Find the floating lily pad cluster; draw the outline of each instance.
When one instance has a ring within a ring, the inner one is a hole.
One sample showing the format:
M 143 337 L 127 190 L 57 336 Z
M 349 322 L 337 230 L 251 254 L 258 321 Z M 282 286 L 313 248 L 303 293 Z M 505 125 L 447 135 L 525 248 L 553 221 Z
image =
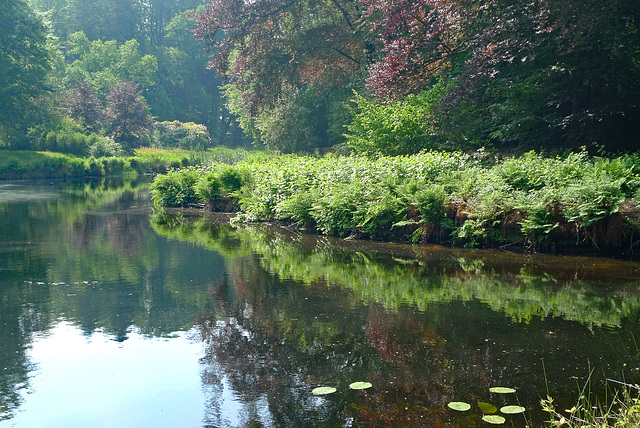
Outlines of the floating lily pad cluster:
M 323 386 L 312 389 L 312 393 L 315 395 L 326 395 L 331 394 L 337 391 L 337 389 L 333 387 Z M 371 388 L 372 384 L 368 382 L 359 381 L 359 382 L 350 383 L 349 388 L 355 390 L 361 390 Z
M 478 406 L 483 413 L 482 421 L 492 424 L 504 424 L 506 420 L 503 416 L 497 415 L 498 408 L 490 403 L 482 402 L 478 402 Z M 526 410 L 524 407 L 517 405 L 508 405 L 500 408 L 500 412 L 504 414 L 517 414 L 522 413 Z M 465 402 L 461 402 L 452 402 L 448 403 L 448 407 L 457 411 L 467 411 L 471 409 L 471 405 Z M 514 393 L 517 391 L 513 388 L 501 387 L 493 387 L 489 389 L 491 393 L 507 394 Z

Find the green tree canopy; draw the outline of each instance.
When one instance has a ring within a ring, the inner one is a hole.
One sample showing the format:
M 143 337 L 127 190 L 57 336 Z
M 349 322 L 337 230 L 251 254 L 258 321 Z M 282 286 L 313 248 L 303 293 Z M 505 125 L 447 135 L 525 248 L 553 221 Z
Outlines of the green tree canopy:
M 79 84 L 83 82 L 89 82 L 99 97 L 103 97 L 109 92 L 109 88 L 116 85 L 122 80 L 137 82 L 144 90 L 151 87 L 155 84 L 158 67 L 156 56 L 142 53 L 138 41 L 134 39 L 129 40 L 121 44 L 114 40 L 104 42 L 100 40 L 91 41 L 83 31 L 70 34 L 68 41 L 68 56 L 75 59 L 66 71 L 66 84 Z
M 46 78 L 51 69 L 50 60 L 51 56 L 48 44 L 49 31 L 41 16 L 32 12 L 26 0 L 3 0 L 0 4 L 0 130 L 5 135 L 8 128 L 15 127 L 16 123 L 21 123 L 22 119 L 33 104 L 34 98 L 47 91 Z M 9 145 L 16 143 L 8 141 Z

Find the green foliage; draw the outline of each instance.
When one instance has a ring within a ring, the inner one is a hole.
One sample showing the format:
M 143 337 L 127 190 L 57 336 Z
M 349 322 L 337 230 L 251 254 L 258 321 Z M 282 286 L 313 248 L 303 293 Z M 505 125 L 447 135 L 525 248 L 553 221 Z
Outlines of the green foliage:
M 446 140 L 438 134 L 431 117 L 434 109 L 434 94 L 430 92 L 424 92 L 416 97 L 411 95 L 400 101 L 395 101 L 389 104 L 371 101 L 361 96 L 356 94 L 357 111 L 354 115 L 353 120 L 348 126 L 347 143 L 356 153 L 368 155 L 403 155 L 416 153 L 425 149 L 442 149 Z
M 291 197 L 279 203 L 275 210 L 275 214 L 278 219 L 286 220 L 304 227 L 310 227 L 315 228 L 315 218 L 311 213 L 317 198 L 316 192 L 301 192 L 293 194 Z
M 184 165 L 186 152 L 149 149 L 140 149 L 135 152 L 135 156 L 127 157 L 120 156 L 98 157 L 91 156 L 83 158 L 72 155 L 52 152 L 14 151 L 3 151 L 0 157 L 0 179 L 51 178 L 57 178 L 90 176 L 124 175 L 166 172 L 170 164 L 174 162 Z
M 51 69 L 52 48 L 49 38 L 49 30 L 42 17 L 31 10 L 28 2 L 24 0 L 3 0 L 0 4 L 0 98 L 1 102 L 0 111 L 0 146 L 11 148 L 17 147 L 23 137 L 19 130 L 26 129 L 29 125 L 27 117 L 33 110 L 37 110 L 40 96 L 49 90 L 46 79 Z
M 90 41 L 83 31 L 79 31 L 68 36 L 69 52 L 75 59 L 66 70 L 66 84 L 88 82 L 96 92 L 99 98 L 103 99 L 109 92 L 111 87 L 117 86 L 122 80 L 136 82 L 143 88 L 151 88 L 155 83 L 158 66 L 156 56 L 142 53 L 138 41 L 133 38 L 120 45 L 116 40 L 103 41 L 99 40 Z
M 585 428 L 632 428 L 640 425 L 640 414 L 639 410 L 640 400 L 637 396 L 638 392 L 638 385 L 607 379 L 607 398 L 602 401 L 592 397 L 589 393 L 592 381 L 590 373 L 586 384 L 579 389 L 579 396 L 574 406 L 570 409 L 557 408 L 552 397 L 548 396 L 540 402 L 543 411 L 548 412 L 550 419 L 548 423 L 548 427 Z
M 96 158 L 101 157 L 106 157 L 123 156 L 124 152 L 121 145 L 114 141 L 112 138 L 104 136 L 100 136 L 96 134 L 89 134 L 89 155 Z
M 192 122 L 184 123 L 178 121 L 166 122 L 155 122 L 152 134 L 152 141 L 154 146 L 161 148 L 178 148 L 191 151 L 203 151 L 210 145 L 211 141 L 206 126 Z
M 153 182 L 151 188 L 151 192 L 156 204 L 168 207 L 183 207 L 191 205 L 197 202 L 198 198 L 195 187 L 201 174 L 200 170 L 193 168 L 188 168 L 181 170 L 171 170 L 166 174 L 158 176 Z
M 321 144 L 320 131 L 317 127 L 318 110 L 314 105 L 314 101 L 318 97 L 311 92 L 293 91 L 283 95 L 274 106 L 262 112 L 255 121 L 261 140 L 267 148 L 280 151 L 284 153 L 307 152 Z
M 247 170 L 242 167 L 222 165 L 217 168 L 215 172 L 220 182 L 223 194 L 230 196 L 239 191 L 249 180 L 249 174 Z
M 114 156 L 122 156 L 124 153 L 120 144 L 117 143 L 111 138 L 94 133 L 86 134 L 81 126 L 73 120 L 69 118 L 64 118 L 55 124 L 55 127 L 47 132 L 42 132 L 42 137 L 38 138 L 34 135 L 32 135 L 33 144 L 39 149 L 49 151 L 69 154 L 81 157 L 91 156 L 95 158 Z
M 242 168 L 221 164 L 213 164 L 206 169 L 208 172 L 203 173 L 198 179 L 195 185 L 195 190 L 200 202 L 207 204 L 214 209 L 218 203 L 225 199 L 229 200 L 237 195 L 243 185 L 245 185 L 249 179 L 247 171 Z M 186 181 L 183 185 L 189 185 Z
M 201 176 L 198 180 L 195 186 L 195 191 L 200 200 L 213 205 L 221 198 L 221 183 L 218 175 L 214 172 L 208 172 Z M 154 198 L 157 196 L 153 193 Z
M 557 242 L 567 245 L 592 245 L 596 248 L 613 250 L 625 246 L 632 250 L 637 244 L 633 239 L 638 209 L 633 200 L 640 191 L 640 175 L 636 172 L 635 155 L 609 159 L 589 157 L 585 152 L 552 158 L 530 152 L 519 158 L 510 158 L 494 163 L 483 163 L 471 156 L 457 153 L 426 152 L 411 156 L 370 158 L 327 156 L 320 158 L 289 155 L 277 156 L 246 157 L 235 164 L 238 169 L 213 166 L 216 179 L 202 185 L 211 187 L 210 194 L 222 193 L 224 188 L 234 190 L 228 194 L 236 198 L 241 209 L 235 221 L 256 221 L 283 220 L 330 235 L 345 237 L 350 236 L 384 240 L 420 240 L 474 246 L 517 245 L 542 249 Z M 238 171 L 243 171 L 251 177 L 238 179 Z

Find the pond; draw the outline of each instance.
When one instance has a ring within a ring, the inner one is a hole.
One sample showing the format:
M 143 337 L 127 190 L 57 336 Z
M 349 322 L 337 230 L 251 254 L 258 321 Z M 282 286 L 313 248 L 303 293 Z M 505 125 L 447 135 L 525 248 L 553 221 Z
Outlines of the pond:
M 639 378 L 640 263 L 600 258 L 564 257 L 349 241 L 300 234 L 264 225 L 230 227 L 228 217 L 153 211 L 145 181 L 105 180 L 88 182 L 0 183 L 0 427 L 449 427 L 486 426 L 478 402 L 525 407 L 525 413 L 504 416 L 508 426 L 542 426 L 549 417 L 540 407 L 540 399 L 550 394 L 561 411 L 573 406 L 583 386 L 604 399 L 605 378 L 637 382 Z M 461 413 L 446 406 L 453 401 L 469 402 L 471 409 Z M 311 391 L 322 386 L 337 388 L 331 395 L 314 395 Z M 489 389 L 498 386 L 513 388 L 516 393 L 496 394 Z M 369 389 L 350 389 L 353 382 L 370 382 Z

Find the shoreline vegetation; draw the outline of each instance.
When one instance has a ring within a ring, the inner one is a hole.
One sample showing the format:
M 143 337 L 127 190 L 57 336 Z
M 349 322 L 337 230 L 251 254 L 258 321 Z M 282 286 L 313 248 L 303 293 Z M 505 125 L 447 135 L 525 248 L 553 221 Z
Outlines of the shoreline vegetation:
M 294 155 L 277 155 L 264 152 L 240 152 L 225 159 L 210 160 L 202 166 L 173 169 L 155 178 L 150 188 L 156 207 L 200 207 L 207 211 L 234 212 L 233 222 L 273 222 L 303 231 L 350 239 L 438 244 L 474 248 L 501 248 L 519 251 L 624 256 L 636 256 L 640 238 L 640 154 L 628 154 L 612 157 L 591 156 L 585 150 L 558 156 L 546 156 L 532 151 L 516 157 L 497 158 L 481 150 L 474 153 L 428 151 L 408 156 L 384 156 L 377 158 L 328 155 L 321 157 Z
M 179 168 L 201 163 L 203 160 L 186 150 L 146 148 L 135 149 L 133 156 L 78 157 L 74 155 L 48 151 L 0 150 L 0 180 L 51 179 L 86 177 L 101 177 L 117 175 L 138 175 L 156 173 L 165 173 L 172 168 Z

